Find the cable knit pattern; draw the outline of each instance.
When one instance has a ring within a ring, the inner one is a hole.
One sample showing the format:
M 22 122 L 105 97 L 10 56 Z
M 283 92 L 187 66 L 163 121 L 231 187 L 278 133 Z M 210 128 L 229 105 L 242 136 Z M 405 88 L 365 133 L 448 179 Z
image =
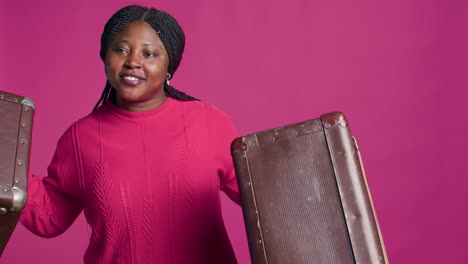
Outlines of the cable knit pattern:
M 211 105 L 197 101 L 179 101 L 168 97 L 165 103 L 156 109 L 145 112 L 129 112 L 108 103 L 72 125 L 59 140 L 54 157 L 48 169 L 48 176 L 42 179 L 30 174 L 28 190 L 29 198 L 20 220 L 29 230 L 43 237 L 53 237 L 65 232 L 82 210 L 92 230 L 90 242 L 84 256 L 84 263 L 102 264 L 113 263 L 137 264 L 148 263 L 181 264 L 237 263 L 225 229 L 221 214 L 219 190 L 223 190 L 232 200 L 240 204 L 240 198 L 229 148 L 231 142 L 237 135 L 228 117 Z

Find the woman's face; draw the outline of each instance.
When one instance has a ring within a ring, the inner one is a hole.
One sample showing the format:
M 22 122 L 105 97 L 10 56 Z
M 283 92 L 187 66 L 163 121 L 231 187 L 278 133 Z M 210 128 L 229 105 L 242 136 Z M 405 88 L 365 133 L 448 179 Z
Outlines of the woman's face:
M 134 21 L 128 25 L 118 34 L 113 39 L 108 48 L 105 59 L 105 70 L 107 79 L 116 92 L 118 106 L 129 111 L 145 111 L 153 109 L 160 105 L 165 101 L 166 97 L 163 87 L 167 73 L 169 58 L 166 50 L 156 31 L 147 23 L 143 21 Z

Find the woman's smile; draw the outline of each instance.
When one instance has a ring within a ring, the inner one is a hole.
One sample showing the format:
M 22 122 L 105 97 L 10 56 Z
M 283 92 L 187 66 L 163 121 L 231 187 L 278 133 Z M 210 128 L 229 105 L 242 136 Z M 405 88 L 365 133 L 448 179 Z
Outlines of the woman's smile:
M 136 86 L 140 84 L 146 80 L 142 77 L 136 74 L 132 73 L 123 73 L 121 74 L 120 75 L 120 82 L 128 86 Z

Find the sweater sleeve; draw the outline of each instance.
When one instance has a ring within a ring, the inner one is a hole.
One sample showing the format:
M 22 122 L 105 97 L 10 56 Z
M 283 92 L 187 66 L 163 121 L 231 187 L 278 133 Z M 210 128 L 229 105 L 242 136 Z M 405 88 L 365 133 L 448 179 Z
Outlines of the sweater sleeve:
M 76 164 L 75 153 L 71 128 L 61 137 L 51 163 L 48 168 L 48 176 L 42 179 L 34 175 L 30 174 L 28 180 L 28 199 L 20 219 L 23 225 L 32 232 L 42 237 L 54 237 L 63 233 L 74 221 L 83 209 L 83 201 L 75 196 L 73 196 L 67 187 L 73 182 L 77 182 L 78 172 Z
M 231 121 L 229 117 L 223 113 L 222 114 L 217 123 L 217 127 L 215 128 L 218 132 L 220 140 L 218 151 L 221 162 L 221 167 L 218 171 L 221 183 L 220 188 L 230 199 L 239 205 L 241 205 L 241 201 L 233 160 L 231 154 L 230 147 L 231 143 L 235 138 L 239 136 Z

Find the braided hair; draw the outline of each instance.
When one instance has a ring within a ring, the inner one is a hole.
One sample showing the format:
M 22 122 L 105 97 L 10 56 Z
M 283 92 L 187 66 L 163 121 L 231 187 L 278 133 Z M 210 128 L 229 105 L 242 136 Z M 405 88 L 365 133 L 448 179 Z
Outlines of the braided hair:
M 118 10 L 109 20 L 105 26 L 101 38 L 100 58 L 104 61 L 108 47 L 114 37 L 130 23 L 136 21 L 145 21 L 157 32 L 168 53 L 169 61 L 168 70 L 169 76 L 164 83 L 164 90 L 166 95 L 175 99 L 183 101 L 192 101 L 199 100 L 176 89 L 169 85 L 169 80 L 172 78 L 180 63 L 185 44 L 185 38 L 183 30 L 175 19 L 167 13 L 153 8 L 148 8 L 135 5 L 131 5 Z M 93 110 L 97 109 L 101 104 L 105 104 L 109 100 L 114 103 L 116 102 L 116 93 L 107 80 L 105 87 L 99 100 Z

